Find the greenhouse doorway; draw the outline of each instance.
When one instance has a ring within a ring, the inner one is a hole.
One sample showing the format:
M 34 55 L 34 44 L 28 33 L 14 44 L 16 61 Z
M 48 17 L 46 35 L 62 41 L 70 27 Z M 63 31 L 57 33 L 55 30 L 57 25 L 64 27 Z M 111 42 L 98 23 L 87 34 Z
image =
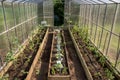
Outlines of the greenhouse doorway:
M 54 0 L 54 26 L 59 26 L 63 25 L 64 21 L 64 0 Z

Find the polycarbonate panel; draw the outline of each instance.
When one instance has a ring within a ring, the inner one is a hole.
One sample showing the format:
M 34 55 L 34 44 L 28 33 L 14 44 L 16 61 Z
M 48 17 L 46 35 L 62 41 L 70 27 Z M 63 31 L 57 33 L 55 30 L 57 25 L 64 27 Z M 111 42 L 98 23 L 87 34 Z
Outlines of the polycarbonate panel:
M 4 3 L 5 11 L 6 21 L 7 25 L 6 23 L 8 29 L 10 29 L 13 25 L 14 27 L 14 19 L 13 14 L 12 7 L 11 3 L 5 2 Z
M 70 21 L 72 21 L 72 24 L 78 24 L 79 22 L 79 7 L 80 9 L 79 5 L 73 4 L 71 4 L 72 8 L 71 9 L 72 12 L 71 13 Z
M 14 9 L 15 21 L 16 25 L 19 24 L 20 20 L 19 22 L 19 17 L 20 13 L 19 12 L 19 8 L 18 3 L 14 3 Z
M 6 34 L 2 34 L 4 35 L 0 35 L 0 57 L 2 60 L 3 63 L 5 59 L 5 56 L 9 50 L 9 45 L 8 41 L 7 36 Z M 2 66 L 1 63 L 0 66 Z
M 101 27 L 103 24 L 103 20 L 104 18 L 106 5 L 100 5 L 100 10 L 99 23 L 98 23 Z
M 103 54 L 106 55 L 107 48 L 108 46 L 107 47 L 108 43 L 110 34 L 108 31 L 104 30 L 103 29 L 103 33 L 100 46 L 100 49 Z
M 10 45 L 12 49 L 12 51 L 16 51 L 17 47 L 16 41 L 18 41 L 15 39 L 19 39 L 17 37 L 17 33 L 16 35 L 15 30 L 16 29 L 10 30 L 8 33 L 9 38 L 8 36 L 10 44 Z
M 98 10 L 99 6 L 100 5 L 95 5 L 94 8 L 95 6 L 93 15 L 94 19 L 93 17 L 93 22 L 97 23 L 98 16 L 98 12 L 99 8 Z
M 91 29 L 91 39 L 93 43 L 94 41 L 95 36 L 94 38 L 95 34 L 96 25 L 94 24 L 92 24 Z
M 120 38 L 116 37 L 118 36 L 112 35 L 111 41 L 109 47 L 108 53 L 107 54 L 107 58 L 114 64 L 116 59 L 117 53 L 118 43 L 118 39 Z
M 23 36 L 23 40 L 26 40 L 27 38 L 27 30 L 25 26 L 25 24 L 23 24 L 22 27 Z
M 118 35 L 120 35 L 120 4 L 118 4 L 119 8 L 118 9 L 117 18 L 116 16 L 117 20 L 116 18 L 115 26 L 113 32 L 117 34 Z
M 114 18 L 116 6 L 116 4 L 108 4 L 107 7 L 106 17 L 105 20 L 105 24 L 104 28 L 110 31 L 113 23 L 114 22 Z
M 100 37 L 100 33 L 101 35 L 102 29 L 101 28 L 97 26 L 96 34 L 95 39 L 95 44 L 98 48 L 99 47 Z
M 4 22 L 3 11 L 1 10 L 3 10 L 1 2 L 0 3 L 0 33 L 4 31 L 5 31 Z
M 28 12 L 27 3 L 24 3 L 24 10 L 25 16 L 25 20 L 27 20 L 28 16 Z
M 53 18 L 54 20 L 53 13 L 54 15 L 53 10 L 54 10 L 53 7 L 53 2 L 52 4 L 51 0 L 47 0 L 49 1 L 44 1 L 43 4 L 43 17 L 45 21 L 47 21 L 48 25 L 52 26 L 53 24 Z M 47 18 L 48 18 L 49 19 L 47 19 Z M 49 20 L 50 20 L 50 21 L 49 22 Z
M 22 22 L 25 21 L 25 12 L 24 3 L 22 3 L 21 2 L 20 7 L 21 19 Z
M 23 34 L 22 30 L 22 26 L 19 26 L 15 29 L 17 29 L 17 37 L 20 45 L 23 41 L 21 40 L 23 40 L 23 36 L 22 32 Z

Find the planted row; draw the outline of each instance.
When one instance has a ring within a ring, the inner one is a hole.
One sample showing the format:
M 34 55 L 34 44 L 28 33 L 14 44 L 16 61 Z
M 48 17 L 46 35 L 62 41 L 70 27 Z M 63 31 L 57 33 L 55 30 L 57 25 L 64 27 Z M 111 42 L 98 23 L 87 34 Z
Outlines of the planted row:
M 48 76 L 48 80 L 59 80 L 57 79 L 62 80 L 62 79 L 65 80 L 70 80 L 70 76 L 68 64 L 67 59 L 67 55 L 66 51 L 63 37 L 62 32 L 61 30 L 57 29 L 54 31 L 52 45 L 50 57 L 49 69 Z
M 35 56 L 40 44 L 41 43 L 44 36 L 46 32 L 46 28 L 43 28 L 39 27 L 39 29 L 38 29 L 31 34 L 31 37 L 29 37 L 28 41 L 25 43 L 26 45 L 22 47 L 21 48 L 19 52 L 18 50 L 19 54 L 18 57 L 15 57 L 15 55 L 11 55 L 10 58 L 13 57 L 13 59 L 7 59 L 9 60 L 8 63 L 8 65 L 11 61 L 12 62 L 11 66 L 9 66 L 8 70 L 4 72 L 4 70 L 0 72 L 4 74 L 1 78 L 3 80 L 3 79 L 7 80 L 5 79 L 12 80 L 16 80 L 14 79 L 18 80 L 16 79 L 20 80 L 24 80 L 27 75 L 28 72 L 31 65 L 33 61 Z M 6 67 L 8 66 L 7 64 Z
M 84 27 L 78 27 L 76 24 L 72 29 L 71 27 L 71 31 L 78 46 L 83 56 L 89 70 L 94 80 L 98 80 L 99 79 L 104 80 L 108 80 L 108 79 L 112 80 L 116 78 L 115 77 L 112 71 L 108 68 L 107 67 L 106 65 L 105 67 L 106 58 L 102 55 L 100 54 L 97 48 L 95 48 L 95 46 L 89 41 L 88 36 L 88 28 L 86 27 L 82 28 Z

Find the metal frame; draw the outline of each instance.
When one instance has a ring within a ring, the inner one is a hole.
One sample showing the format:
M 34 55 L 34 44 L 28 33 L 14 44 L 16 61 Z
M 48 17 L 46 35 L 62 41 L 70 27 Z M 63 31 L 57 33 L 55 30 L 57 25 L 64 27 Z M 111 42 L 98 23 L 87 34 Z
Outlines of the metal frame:
M 81 19 L 77 22 L 79 23 L 79 27 L 83 27 L 87 26 L 90 27 L 90 37 L 89 35 L 90 40 L 94 43 L 97 43 L 95 44 L 102 53 L 103 51 L 103 53 L 107 58 L 109 57 L 107 57 L 109 53 L 108 52 L 110 48 L 111 45 L 109 45 L 113 42 L 111 40 L 113 35 L 114 36 L 115 36 L 117 40 L 118 38 L 118 42 L 115 43 L 118 43 L 118 46 L 114 48 L 116 48 L 116 52 L 118 53 L 112 53 L 115 54 L 116 57 L 114 57 L 115 59 L 114 67 L 117 68 L 118 64 L 118 60 L 120 60 L 119 58 L 120 56 L 120 34 L 118 34 L 114 32 L 113 31 L 113 30 L 115 27 L 117 17 L 119 17 L 118 14 L 118 9 L 120 9 L 119 7 L 120 5 L 120 1 L 118 2 L 114 0 L 107 0 L 110 2 L 107 2 L 103 0 L 73 0 L 69 2 L 71 3 L 80 4 L 80 9 L 79 9 L 80 11 L 78 17 Z M 108 29 L 106 29 L 105 25 L 106 25 L 105 21 L 108 20 L 107 15 L 108 13 L 107 12 L 110 7 L 108 6 L 109 4 L 114 6 L 114 12 L 112 12 L 113 17 L 110 18 L 113 18 L 111 22 L 112 23 L 111 26 L 110 30 Z M 70 4 L 69 5 L 69 10 L 68 14 L 71 14 L 70 8 L 71 9 L 72 9 Z M 98 9 L 95 13 L 95 14 L 92 14 L 96 8 Z M 94 16 L 92 15 L 95 15 L 95 18 L 97 18 L 96 21 L 93 21 Z M 102 10 L 101 12 L 101 10 L 102 6 L 106 6 L 104 7 L 104 11 Z M 102 18 L 102 25 L 98 24 L 101 22 L 100 18 L 101 20 Z M 102 11 L 103 17 L 99 17 L 101 16 L 101 13 Z M 95 31 L 93 31 L 93 27 L 95 28 Z M 93 39 L 93 41 L 91 37 L 95 38 Z M 95 5 L 98 5 L 97 8 Z M 105 37 L 103 40 L 103 36 Z M 116 69 L 119 70 L 120 73 L 120 69 Z M 86 6 L 90 5 L 89 6 L 89 7 Z M 93 26 L 94 24 L 96 26 Z M 99 28 L 100 30 L 100 31 L 98 30 Z M 94 34 L 91 33 L 95 32 L 94 33 Z M 67 11 L 66 9 L 65 11 Z M 70 15 L 72 16 L 74 15 Z M 69 25 L 70 27 L 70 24 Z
M 8 0 L 0 0 L 2 13 L 3 14 L 4 24 L 4 26 L 3 24 L 5 30 L 1 32 L 0 31 L 0 36 L 6 35 L 5 36 L 8 43 L 8 46 L 6 46 L 9 50 L 10 51 L 14 52 L 15 54 L 16 52 L 17 51 L 13 51 L 13 47 L 11 41 L 12 43 L 10 36 L 17 37 L 20 41 L 21 39 L 21 41 L 19 45 L 23 43 L 23 40 L 24 42 L 26 38 L 27 39 L 31 31 L 37 27 L 33 27 L 33 26 L 37 26 L 38 25 L 37 22 L 37 16 L 38 18 L 37 13 L 37 4 L 35 3 L 31 3 L 31 1 L 19 0 L 12 0 L 9 2 L 6 1 Z M 7 13 L 6 10 L 8 10 L 4 8 L 7 8 L 4 6 L 9 4 L 5 4 L 3 3 L 7 3 L 6 2 L 10 4 L 10 9 L 12 10 L 9 10 L 13 13 L 11 13 L 13 21 L 12 25 L 11 26 L 10 28 L 7 24 L 7 20 L 8 22 L 7 17 L 9 15 L 5 14 Z M 20 15 L 19 18 L 19 23 L 16 22 L 16 18 L 18 18 L 18 16 L 16 15 L 16 11 L 14 10 L 18 10 L 18 13 L 17 14 Z M 30 28 L 28 33 L 28 30 L 27 29 L 29 28 L 29 24 L 27 23 L 31 23 Z M 20 31 L 19 30 L 20 34 L 19 32 L 19 39 L 18 36 L 18 29 L 17 31 L 18 27 Z M 8 34 L 12 32 L 16 34 L 14 35 Z M 29 12 L 26 13 L 25 11 L 28 10 L 29 8 Z M 18 7 L 17 9 L 14 5 L 17 5 Z M 1 45 L 1 49 L 5 49 L 7 48 L 2 48 L 2 47 Z M 4 62 L 2 65 L 5 64 Z M 35 23 L 32 22 L 35 21 Z M 24 28 L 25 30 L 22 29 Z M 5 54 L 7 54 L 6 52 Z M 1 59 L 1 55 L 0 57 Z M 27 7 L 28 6 L 30 7 Z

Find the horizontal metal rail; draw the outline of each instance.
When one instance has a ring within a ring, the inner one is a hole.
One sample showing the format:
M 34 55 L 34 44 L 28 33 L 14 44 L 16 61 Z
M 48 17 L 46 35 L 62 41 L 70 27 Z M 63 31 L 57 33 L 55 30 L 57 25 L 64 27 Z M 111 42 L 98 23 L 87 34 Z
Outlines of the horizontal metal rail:
M 0 32 L 0 36 L 6 33 L 11 30 L 12 30 L 21 25 L 34 19 L 38 17 L 36 16 L 34 17 L 33 17 L 17 25 L 1 33 Z

